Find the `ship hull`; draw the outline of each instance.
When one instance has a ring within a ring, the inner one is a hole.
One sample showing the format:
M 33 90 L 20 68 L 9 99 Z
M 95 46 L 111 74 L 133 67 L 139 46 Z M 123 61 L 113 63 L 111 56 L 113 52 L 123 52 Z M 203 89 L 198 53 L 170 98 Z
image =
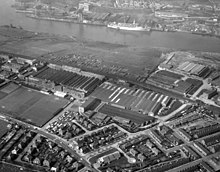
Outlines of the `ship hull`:
M 148 28 L 144 28 L 140 26 L 134 27 L 119 26 L 115 25 L 107 25 L 108 29 L 109 28 L 120 30 L 135 31 L 150 31 L 150 29 Z

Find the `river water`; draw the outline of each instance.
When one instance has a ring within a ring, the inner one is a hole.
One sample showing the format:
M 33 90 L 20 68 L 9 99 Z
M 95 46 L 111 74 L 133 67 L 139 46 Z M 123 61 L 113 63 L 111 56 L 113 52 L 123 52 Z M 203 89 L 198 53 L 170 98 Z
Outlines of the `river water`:
M 162 47 L 174 49 L 191 50 L 205 51 L 214 52 L 220 52 L 220 39 L 218 38 L 185 33 L 176 33 L 160 32 L 155 31 L 153 32 L 133 32 L 113 30 L 112 29 L 101 26 L 84 25 L 80 24 L 74 24 L 59 22 L 40 20 L 25 17 L 25 14 L 17 13 L 15 11 L 11 6 L 14 2 L 14 0 L 0 0 L 0 25 L 5 25 L 12 24 L 16 26 L 20 26 L 27 30 L 38 32 L 44 32 L 56 34 L 63 34 L 76 37 L 79 39 L 88 39 L 92 40 L 113 43 L 117 43 L 135 46 L 146 47 Z

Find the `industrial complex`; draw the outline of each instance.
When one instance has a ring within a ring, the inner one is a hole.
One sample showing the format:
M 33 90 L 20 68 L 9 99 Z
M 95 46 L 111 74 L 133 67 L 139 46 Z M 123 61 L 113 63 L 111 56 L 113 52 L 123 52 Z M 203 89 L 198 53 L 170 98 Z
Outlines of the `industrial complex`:
M 175 55 L 167 53 L 167 59 L 163 62 L 143 80 L 139 80 L 137 84 L 120 78 L 116 78 L 84 71 L 79 68 L 45 62 L 18 55 L 1 52 L 0 57 L 1 66 L 0 75 L 0 123 L 2 127 L 0 134 L 0 162 L 16 164 L 29 171 L 76 172 L 165 172 L 192 172 L 196 171 L 211 172 L 220 170 L 219 160 L 220 142 L 219 136 L 220 128 L 220 100 L 219 95 L 220 87 L 217 81 L 220 75 L 218 69 L 206 63 L 198 63 L 187 61 L 176 64 Z

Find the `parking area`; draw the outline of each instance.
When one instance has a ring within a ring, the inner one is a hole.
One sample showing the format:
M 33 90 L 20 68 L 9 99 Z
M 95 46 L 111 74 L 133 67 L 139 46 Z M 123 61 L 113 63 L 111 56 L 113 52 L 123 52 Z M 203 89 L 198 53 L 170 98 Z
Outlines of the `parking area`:
M 49 124 L 46 128 L 49 132 L 57 135 L 63 138 L 68 140 L 85 133 L 85 131 L 78 125 L 74 122 L 74 117 L 72 113 L 65 113 L 62 115 L 56 120 Z

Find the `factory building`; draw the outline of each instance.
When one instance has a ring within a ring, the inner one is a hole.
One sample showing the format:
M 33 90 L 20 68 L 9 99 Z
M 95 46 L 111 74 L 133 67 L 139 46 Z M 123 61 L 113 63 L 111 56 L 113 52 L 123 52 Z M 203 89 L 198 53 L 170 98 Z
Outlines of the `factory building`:
M 113 106 L 118 108 L 132 110 L 138 112 L 140 112 L 144 114 L 153 116 L 158 115 L 159 111 L 163 107 L 169 106 L 173 100 L 171 97 L 163 95 L 163 94 L 152 91 L 140 89 L 138 89 L 122 86 L 107 82 L 106 82 L 102 84 L 97 88 L 95 90 L 91 95 L 92 96 L 102 100 L 104 102 L 106 102 Z
M 87 101 L 86 99 L 86 102 L 82 104 L 79 108 L 79 112 L 82 112 L 83 113 L 89 110 L 94 110 L 101 102 L 101 100 L 96 98 L 90 97 L 89 97 Z
M 81 71 L 79 69 L 63 66 L 54 65 L 50 65 L 44 67 L 40 70 L 31 74 L 26 80 L 27 83 L 48 90 L 63 92 L 77 98 L 83 98 L 92 92 L 98 85 L 102 83 L 104 76 L 99 75 Z

